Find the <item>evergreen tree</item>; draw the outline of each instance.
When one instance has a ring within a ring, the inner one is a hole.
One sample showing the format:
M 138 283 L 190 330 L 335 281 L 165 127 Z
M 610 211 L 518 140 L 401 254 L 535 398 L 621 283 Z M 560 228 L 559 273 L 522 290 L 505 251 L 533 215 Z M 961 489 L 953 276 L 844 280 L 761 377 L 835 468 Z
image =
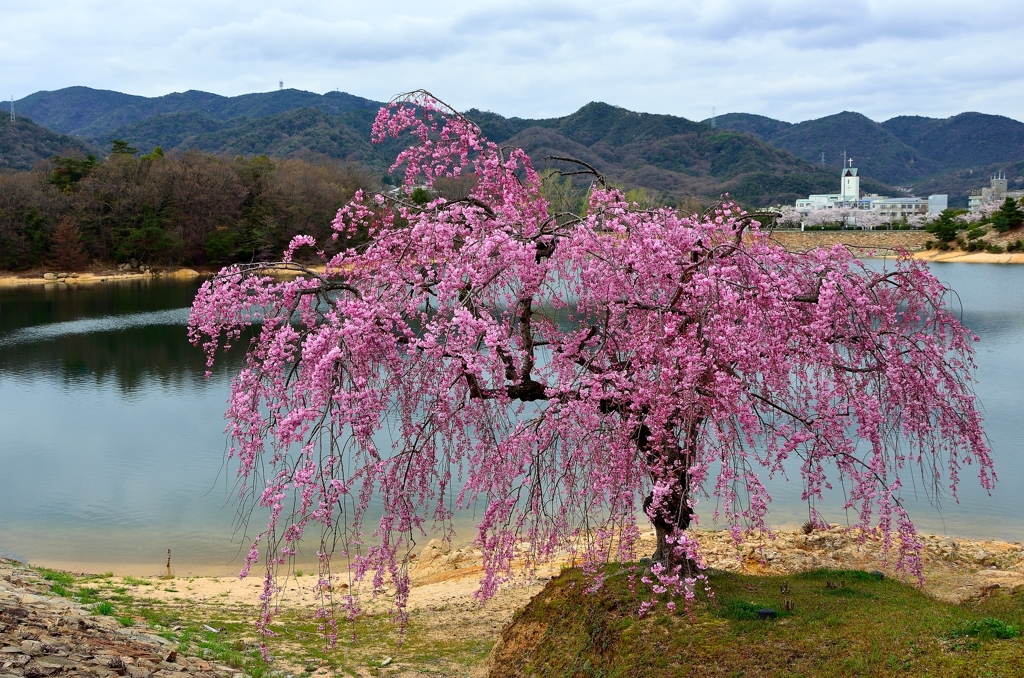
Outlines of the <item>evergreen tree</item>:
M 941 242 L 949 242 L 955 239 L 958 231 L 963 225 L 955 219 L 959 212 L 952 209 L 946 209 L 941 212 L 937 219 L 926 226 L 927 231 L 934 234 Z
M 52 237 L 51 262 L 54 267 L 63 271 L 74 271 L 84 269 L 88 264 L 88 258 L 83 248 L 78 226 L 73 218 L 65 217 L 59 223 Z
M 1014 199 L 1007 197 L 999 210 L 992 214 L 992 223 L 996 230 L 1000 232 L 1005 232 L 1011 229 L 1016 228 L 1024 224 L 1024 211 L 1022 211 Z

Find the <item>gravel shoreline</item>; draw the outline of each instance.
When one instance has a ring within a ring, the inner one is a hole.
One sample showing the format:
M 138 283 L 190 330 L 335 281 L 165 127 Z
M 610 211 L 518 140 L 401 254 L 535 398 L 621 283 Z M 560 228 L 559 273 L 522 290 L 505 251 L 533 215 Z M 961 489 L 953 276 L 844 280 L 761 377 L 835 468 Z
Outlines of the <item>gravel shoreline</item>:
M 3 560 L 0 564 L 0 678 L 42 678 L 56 675 L 143 678 L 169 678 L 186 675 L 208 678 L 228 678 L 242 675 L 238 669 L 197 658 L 180 656 L 176 649 L 177 644 L 143 628 L 123 626 L 113 617 L 92 614 L 89 607 L 66 599 L 42 594 L 50 586 L 33 570 L 15 561 Z

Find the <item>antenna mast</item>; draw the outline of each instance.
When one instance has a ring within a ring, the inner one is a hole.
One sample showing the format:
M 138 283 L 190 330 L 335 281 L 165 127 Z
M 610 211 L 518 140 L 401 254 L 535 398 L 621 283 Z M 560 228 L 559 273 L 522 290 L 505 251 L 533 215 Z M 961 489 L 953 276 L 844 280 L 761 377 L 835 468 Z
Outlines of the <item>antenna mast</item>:
M 10 119 L 12 123 L 16 122 L 16 119 L 14 105 L 14 98 L 12 94 L 10 102 Z
M 711 127 L 716 129 L 717 125 L 716 107 L 713 106 L 712 110 L 711 123 Z

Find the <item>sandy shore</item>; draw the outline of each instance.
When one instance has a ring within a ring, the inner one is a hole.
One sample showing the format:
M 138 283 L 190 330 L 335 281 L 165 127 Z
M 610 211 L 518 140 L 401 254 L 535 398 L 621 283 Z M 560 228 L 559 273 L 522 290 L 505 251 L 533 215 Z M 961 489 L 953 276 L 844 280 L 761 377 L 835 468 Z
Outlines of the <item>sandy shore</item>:
M 696 532 L 709 568 L 750 574 L 784 574 L 820 568 L 880 570 L 909 583 L 912 579 L 896 571 L 883 552 L 881 541 L 873 535 L 864 536 L 840 526 L 807 534 L 797 531 L 778 531 L 774 539 L 764 536 L 750 539 L 737 548 L 726 531 L 700 530 Z M 1020 543 L 997 540 L 968 540 L 925 534 L 925 590 L 939 598 L 956 602 L 974 597 L 993 584 L 1010 588 L 1024 585 L 1024 548 Z M 482 576 L 482 553 L 470 544 L 451 549 L 432 539 L 409 564 L 413 586 L 409 606 L 414 611 L 441 605 L 468 603 L 480 607 L 473 596 Z M 263 583 L 257 575 L 241 580 L 236 576 L 177 576 L 172 579 L 149 577 L 141 579 L 128 577 L 126 583 L 132 593 L 166 601 L 255 605 Z M 514 608 L 527 602 L 543 583 L 572 563 L 568 556 L 545 565 L 531 574 L 521 573 L 515 582 L 505 587 L 503 598 Z M 315 604 L 317 576 L 306 568 L 301 576 L 292 576 L 282 582 L 281 603 L 283 608 L 308 609 Z M 644 533 L 639 549 L 642 554 L 654 550 L 654 533 Z M 346 579 L 337 579 L 339 589 L 347 589 Z M 510 613 L 502 603 L 494 613 Z
M 198 277 L 202 274 L 192 269 L 183 268 L 170 271 L 153 272 L 121 271 L 114 270 L 104 271 L 92 271 L 72 274 L 66 277 L 55 279 L 45 279 L 42 273 L 35 273 L 18 274 L 6 272 L 0 272 L 0 287 L 15 287 L 29 285 L 67 286 L 95 284 L 99 283 L 144 280 L 159 278 L 188 279 Z
M 1024 264 L 1024 253 L 1018 252 L 997 254 L 985 252 L 941 251 L 937 250 L 930 250 L 914 253 L 914 258 L 935 262 L 966 263 L 1009 264 Z
M 190 268 L 177 268 L 161 270 L 156 269 L 146 272 L 135 270 L 95 270 L 70 274 L 38 271 L 18 272 L 0 271 L 0 288 L 30 285 L 43 285 L 58 286 L 132 281 L 154 279 L 190 279 L 214 274 L 221 269 L 205 268 L 201 271 Z M 266 272 L 277 278 L 290 278 L 303 274 L 299 271 L 291 271 L 282 268 Z M 326 267 L 321 263 L 306 266 L 313 272 L 322 273 Z M 51 273 L 62 277 L 55 279 L 48 279 L 43 276 Z

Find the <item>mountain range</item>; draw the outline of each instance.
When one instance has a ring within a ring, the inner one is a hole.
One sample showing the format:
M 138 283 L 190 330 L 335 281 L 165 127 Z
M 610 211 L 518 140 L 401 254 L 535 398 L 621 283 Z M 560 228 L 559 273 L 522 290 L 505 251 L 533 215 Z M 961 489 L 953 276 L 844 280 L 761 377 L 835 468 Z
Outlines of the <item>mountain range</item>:
M 1024 124 L 1008 117 L 969 112 L 944 119 L 915 116 L 899 116 L 880 123 L 854 112 L 841 113 L 795 124 L 751 114 L 732 113 L 703 121 L 720 128 L 750 134 L 778 148 L 788 150 L 796 156 L 835 170 L 840 168 L 845 157 L 852 157 L 861 174 L 892 185 L 909 187 L 921 194 L 926 191 L 947 193 L 965 205 L 970 189 L 986 183 L 989 175 L 997 171 L 1005 171 L 1015 183 L 1023 183 L 1020 175 L 1024 173 Z
M 864 191 L 886 194 L 949 192 L 952 204 L 965 204 L 969 190 L 985 183 L 992 171 L 1007 171 L 1012 183 L 1024 181 L 1024 123 L 1001 116 L 967 112 L 947 119 L 903 116 L 878 123 L 858 113 L 847 112 L 795 124 L 751 114 L 733 113 L 698 122 L 675 116 L 639 113 L 595 101 L 564 117 L 526 120 L 473 109 L 466 112 L 494 142 L 522 146 L 542 170 L 559 164 L 543 162 L 547 155 L 571 156 L 592 164 L 614 182 L 627 187 L 643 187 L 654 197 L 668 200 L 713 199 L 726 191 L 747 205 L 783 204 L 813 192 L 836 192 L 844 151 L 860 169 Z M 222 155 L 323 158 L 352 161 L 384 173 L 399 145 L 372 146 L 368 132 L 380 103 L 339 91 L 319 94 L 290 89 L 231 97 L 193 91 L 149 98 L 83 87 L 73 87 L 50 92 L 37 92 L 15 103 L 15 110 L 23 116 L 13 127 L 0 127 L 0 167 L 24 169 L 54 153 L 102 152 L 112 139 L 123 139 L 143 151 L 159 145 L 167 151 L 195 149 Z

